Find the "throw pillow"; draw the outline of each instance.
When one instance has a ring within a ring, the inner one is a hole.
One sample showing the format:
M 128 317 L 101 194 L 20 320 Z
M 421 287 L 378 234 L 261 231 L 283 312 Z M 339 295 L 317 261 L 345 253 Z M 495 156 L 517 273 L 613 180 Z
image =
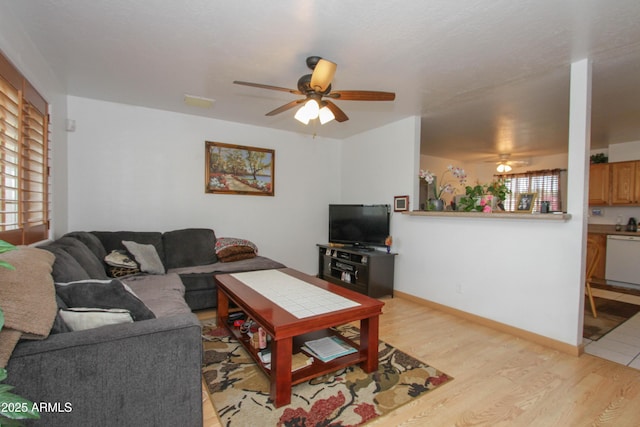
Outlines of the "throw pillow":
M 115 278 L 119 278 L 140 273 L 140 270 L 137 268 L 133 268 L 119 267 L 109 266 L 109 276 Z
M 90 307 L 104 309 L 109 309 L 116 308 L 129 310 L 134 321 L 150 319 L 156 318 L 153 312 L 136 296 L 127 290 L 127 287 L 119 280 L 113 279 L 104 281 L 86 280 L 68 283 L 56 283 L 56 293 L 68 307 L 72 308 L 85 307 Z
M 221 262 L 227 262 L 236 261 L 242 259 L 247 259 L 255 257 L 257 255 L 258 249 L 254 243 L 245 239 L 232 238 L 228 237 L 221 238 L 218 238 L 215 245 L 216 255 Z
M 256 257 L 256 254 L 253 252 L 248 252 L 246 253 L 239 253 L 234 255 L 230 255 L 223 257 L 219 258 L 220 263 L 221 262 L 230 262 L 242 260 L 249 259 Z
M 140 266 L 141 271 L 150 274 L 165 274 L 164 266 L 154 246 L 149 244 L 148 245 L 136 243 L 136 242 L 123 240 L 122 243 L 133 256 L 136 261 Z
M 135 261 L 131 260 L 131 258 L 125 253 L 123 251 L 113 250 L 103 259 L 107 264 L 111 266 L 118 267 L 132 268 L 136 269 L 138 266 Z
M 122 309 L 109 309 L 87 308 L 68 308 L 59 310 L 60 316 L 71 331 L 76 331 L 96 328 L 102 326 L 124 323 L 132 323 L 133 321 L 131 314 L 128 310 Z

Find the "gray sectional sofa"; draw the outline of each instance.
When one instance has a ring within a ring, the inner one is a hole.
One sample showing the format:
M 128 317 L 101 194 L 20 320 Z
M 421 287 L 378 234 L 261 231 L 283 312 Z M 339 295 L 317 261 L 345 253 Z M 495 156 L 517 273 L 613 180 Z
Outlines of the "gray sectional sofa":
M 141 320 L 70 332 L 58 314 L 49 337 L 38 341 L 21 340 L 16 346 L 7 365 L 8 376 L 6 383 L 13 385 L 16 393 L 44 406 L 40 420 L 25 423 L 37 426 L 178 426 L 202 426 L 202 400 L 201 377 L 202 347 L 200 322 L 192 310 L 217 306 L 214 274 L 285 267 L 279 263 L 257 255 L 231 262 L 219 262 L 214 249 L 216 237 L 212 229 L 186 229 L 167 232 L 73 232 L 39 247 L 55 254 L 52 276 L 55 282 L 95 281 L 103 286 L 128 286 L 133 293 L 152 313 Z M 143 272 L 112 279 L 104 259 L 113 250 L 125 250 L 122 241 L 153 246 L 165 274 L 150 274 Z M 64 286 L 57 286 L 58 307 L 64 308 L 74 301 L 61 291 Z

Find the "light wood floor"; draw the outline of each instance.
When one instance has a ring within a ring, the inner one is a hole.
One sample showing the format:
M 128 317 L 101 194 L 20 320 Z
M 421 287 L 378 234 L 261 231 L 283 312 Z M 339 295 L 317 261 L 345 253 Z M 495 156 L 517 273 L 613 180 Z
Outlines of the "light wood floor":
M 640 426 L 640 371 L 586 354 L 579 357 L 571 356 L 468 321 L 400 298 L 384 299 L 386 304 L 380 323 L 380 338 L 456 378 L 452 381 L 388 415 L 374 420 L 369 426 L 590 426 Z M 204 389 L 203 391 L 203 425 L 207 427 L 222 427 Z M 211 317 L 213 312 L 203 312 L 200 317 Z

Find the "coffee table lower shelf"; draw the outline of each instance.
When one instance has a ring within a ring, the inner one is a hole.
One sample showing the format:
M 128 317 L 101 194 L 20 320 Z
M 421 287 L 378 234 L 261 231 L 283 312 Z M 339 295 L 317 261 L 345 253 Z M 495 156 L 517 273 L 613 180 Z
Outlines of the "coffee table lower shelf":
M 322 338 L 328 336 L 336 336 L 359 351 L 342 356 L 327 362 L 314 358 L 313 363 L 310 365 L 297 370 L 291 373 L 291 384 L 295 385 L 334 371 L 353 365 L 360 363 L 366 360 L 366 354 L 359 350 L 359 344 L 343 336 L 333 329 L 324 329 L 297 336 L 293 338 L 293 354 L 303 351 L 300 348 L 308 341 Z M 261 350 L 254 348 L 250 341 L 250 337 L 246 334 L 240 332 L 238 328 L 230 327 L 224 318 L 228 329 L 233 337 L 239 342 L 265 374 L 271 378 L 271 370 L 266 367 L 260 359 L 258 353 Z

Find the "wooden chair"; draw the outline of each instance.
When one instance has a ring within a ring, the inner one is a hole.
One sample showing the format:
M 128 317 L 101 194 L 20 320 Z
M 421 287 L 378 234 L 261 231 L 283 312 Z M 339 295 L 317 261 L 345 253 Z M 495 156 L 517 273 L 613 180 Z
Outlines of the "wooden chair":
M 587 238 L 587 257 L 586 262 L 587 266 L 586 271 L 586 280 L 585 289 L 589 299 L 592 313 L 594 318 L 597 318 L 597 314 L 595 304 L 592 293 L 591 283 L 595 270 L 600 258 L 600 249 L 598 244 L 596 240 L 592 238 Z

